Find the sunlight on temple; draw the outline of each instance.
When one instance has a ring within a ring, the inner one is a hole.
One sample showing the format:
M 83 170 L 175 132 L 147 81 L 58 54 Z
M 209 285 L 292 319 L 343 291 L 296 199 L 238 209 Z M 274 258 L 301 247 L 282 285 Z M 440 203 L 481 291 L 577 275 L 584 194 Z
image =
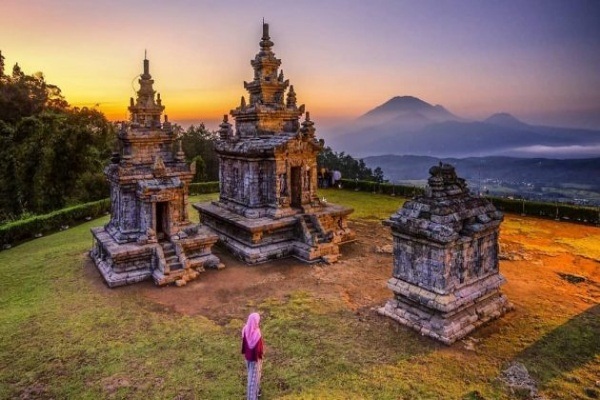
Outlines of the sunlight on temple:
M 282 62 L 273 53 L 268 24 L 263 24 L 263 33 L 258 54 L 251 62 L 254 72 L 254 80 L 243 84 L 249 95 L 248 103 L 243 96 L 238 107 L 230 112 L 236 121 L 234 130 L 226 114 L 220 128 L 220 139 L 215 147 L 220 163 L 220 201 L 193 205 L 200 213 L 202 222 L 217 232 L 221 243 L 242 260 L 249 264 L 261 263 L 271 259 L 292 256 L 307 262 L 323 261 L 334 262 L 340 257 L 339 244 L 354 240 L 355 234 L 348 228 L 347 217 L 354 210 L 341 206 L 322 203 L 317 196 L 317 156 L 324 144 L 316 139 L 314 124 L 304 106 L 298 106 L 294 89 L 279 68 Z M 304 120 L 301 124 L 298 119 L 304 114 Z
M 140 86 L 135 100 L 131 97 L 129 109 L 131 116 L 129 123 L 123 123 L 118 133 L 119 151 L 113 155 L 112 162 L 105 170 L 105 174 L 110 183 L 112 208 L 110 222 L 103 227 L 93 228 L 94 245 L 91 255 L 99 270 L 110 287 L 125 285 L 152 278 L 156 284 L 162 285 L 174 282 L 181 285 L 194 278 L 206 267 L 221 267 L 219 259 L 211 253 L 211 248 L 219 238 L 205 227 L 190 222 L 186 208 L 188 204 L 188 189 L 194 173 L 186 163 L 180 139 L 165 115 L 162 123 L 161 118 L 164 108 L 160 95 L 154 91 L 152 78 L 149 72 L 149 60 L 145 59 L 143 73 L 138 81 Z

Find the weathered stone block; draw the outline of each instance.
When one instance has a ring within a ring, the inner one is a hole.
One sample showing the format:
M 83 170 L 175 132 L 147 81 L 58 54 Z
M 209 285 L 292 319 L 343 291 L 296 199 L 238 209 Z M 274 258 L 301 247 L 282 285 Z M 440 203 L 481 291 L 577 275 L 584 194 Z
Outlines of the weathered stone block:
M 470 196 L 463 180 L 457 177 L 451 165 L 441 165 L 431 169 L 427 194 L 409 201 L 384 224 L 391 227 L 394 240 L 394 261 L 393 276 L 388 282 L 388 286 L 394 293 L 394 298 L 379 310 L 380 313 L 447 344 L 451 344 L 486 322 L 502 315 L 512 307 L 499 288 L 505 281 L 499 272 L 498 255 L 498 230 L 503 217 L 487 200 Z

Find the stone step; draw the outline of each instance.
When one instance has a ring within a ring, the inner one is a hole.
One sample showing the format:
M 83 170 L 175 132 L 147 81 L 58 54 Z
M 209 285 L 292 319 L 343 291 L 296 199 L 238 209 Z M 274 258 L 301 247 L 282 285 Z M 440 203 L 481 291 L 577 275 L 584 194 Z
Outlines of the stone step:
M 171 271 L 175 271 L 183 269 L 183 265 L 181 263 L 177 262 L 178 263 L 169 264 L 169 268 Z
M 171 256 L 169 257 L 165 257 L 165 260 L 167 264 L 171 264 L 177 262 L 179 262 L 179 258 L 176 256 Z
M 323 255 L 321 258 L 325 263 L 330 264 L 334 263 L 338 261 L 340 256 L 339 254 L 330 254 L 328 255 Z

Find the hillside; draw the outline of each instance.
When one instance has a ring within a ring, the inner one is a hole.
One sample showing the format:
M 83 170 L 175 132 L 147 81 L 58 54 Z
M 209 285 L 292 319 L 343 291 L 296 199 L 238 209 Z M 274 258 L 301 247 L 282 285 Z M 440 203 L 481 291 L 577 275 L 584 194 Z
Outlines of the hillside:
M 156 288 L 151 282 L 109 290 L 86 255 L 91 243 L 90 228 L 107 222 L 101 219 L 0 252 L 0 306 L 0 398 L 129 398 L 227 399 L 244 397 L 245 367 L 239 351 L 239 332 L 249 311 L 259 310 L 263 316 L 262 331 L 267 345 L 262 379 L 264 398 L 302 399 L 449 398 L 516 398 L 496 379 L 507 366 L 516 361 L 526 365 L 542 395 L 548 398 L 583 398 L 600 392 L 595 383 L 600 375 L 600 308 L 597 303 L 600 296 L 600 236 L 598 228 L 508 215 L 500 230 L 501 270 L 509 282 L 502 289 L 516 309 L 496 322 L 487 325 L 465 340 L 448 348 L 379 316 L 374 310 L 392 296 L 385 284 L 391 273 L 392 257 L 384 248 L 392 243 L 389 231 L 380 223 L 403 203 L 401 199 L 368 193 L 331 190 L 319 192 L 321 197 L 357 208 L 350 225 L 358 232 L 359 241 L 344 247 L 342 261 L 333 265 L 305 265 L 290 258 L 249 268 L 224 253 L 219 253 L 227 267 L 222 271 L 209 270 L 183 288 L 174 287 Z M 569 283 L 569 274 L 583 276 L 584 282 Z M 208 200 L 216 195 L 192 198 L 191 202 Z
M 393 182 L 420 181 L 424 182 L 428 177 L 428 169 L 440 161 L 454 165 L 460 175 L 466 179 L 470 187 L 474 190 L 481 186 L 491 190 L 491 194 L 499 195 L 510 194 L 549 201 L 559 199 L 577 201 L 584 199 L 591 204 L 600 204 L 600 158 L 578 159 L 564 159 L 496 157 L 446 158 L 439 158 L 424 156 L 411 156 L 384 155 L 363 158 L 365 163 L 369 168 L 381 167 L 384 172 L 385 178 Z
M 600 158 L 562 160 L 558 159 L 536 158 L 493 157 L 449 158 L 437 158 L 425 156 L 409 156 L 384 155 L 364 158 L 365 163 L 372 168 L 379 166 L 384 170 L 386 178 L 393 180 L 409 180 L 428 179 L 428 169 L 440 161 L 454 165 L 461 176 L 468 180 L 489 179 L 496 179 L 510 181 L 524 181 L 543 184 L 561 182 L 566 182 L 592 186 L 600 191 Z
M 494 114 L 483 121 L 470 121 L 455 115 L 440 105 L 434 106 L 417 98 L 409 96 L 393 98 L 369 111 L 351 123 L 339 128 L 330 141 L 330 145 L 338 151 L 343 151 L 361 157 L 384 154 L 409 155 L 426 155 L 436 157 L 508 156 L 519 157 L 584 158 L 597 156 L 600 152 L 600 131 L 531 125 L 521 121 L 507 113 Z

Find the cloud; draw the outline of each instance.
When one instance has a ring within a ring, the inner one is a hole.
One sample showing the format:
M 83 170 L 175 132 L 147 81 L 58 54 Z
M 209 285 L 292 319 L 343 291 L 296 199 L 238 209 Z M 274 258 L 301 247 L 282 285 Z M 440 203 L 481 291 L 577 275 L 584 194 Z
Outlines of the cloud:
M 537 145 L 518 147 L 511 150 L 522 155 L 536 156 L 546 156 L 577 157 L 585 156 L 596 157 L 600 157 L 600 144 L 595 145 L 580 145 L 558 146 Z

